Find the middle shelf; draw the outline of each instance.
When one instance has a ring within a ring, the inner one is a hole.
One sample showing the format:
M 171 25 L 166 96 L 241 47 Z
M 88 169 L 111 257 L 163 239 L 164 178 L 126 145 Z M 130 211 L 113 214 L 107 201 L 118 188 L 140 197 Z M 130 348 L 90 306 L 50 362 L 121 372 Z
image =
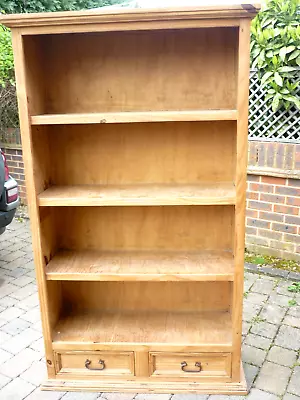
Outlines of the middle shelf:
M 231 252 L 223 251 L 182 252 L 168 251 L 158 251 L 154 252 L 146 251 L 122 251 L 114 252 L 90 250 L 73 251 L 69 250 L 60 250 L 46 266 L 46 275 L 48 280 L 94 281 L 234 281 L 234 259 Z
M 207 182 L 195 185 L 166 184 L 154 185 L 150 184 L 120 185 L 81 185 L 59 186 L 53 186 L 38 195 L 39 206 L 137 206 L 158 205 L 162 206 L 173 205 L 234 205 L 236 198 L 236 190 L 233 182 Z

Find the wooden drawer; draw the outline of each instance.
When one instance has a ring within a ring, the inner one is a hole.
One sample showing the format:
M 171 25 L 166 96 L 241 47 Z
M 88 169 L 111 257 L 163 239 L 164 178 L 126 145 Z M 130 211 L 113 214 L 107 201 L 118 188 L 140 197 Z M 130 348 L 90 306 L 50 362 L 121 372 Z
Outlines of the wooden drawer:
M 190 378 L 207 377 L 224 377 L 231 378 L 231 353 L 176 353 L 154 352 L 149 353 L 150 361 L 150 373 L 152 377 L 180 377 L 185 378 L 192 377 Z
M 97 375 L 102 376 L 120 376 L 129 375 L 134 376 L 134 353 L 132 352 L 95 351 L 63 351 L 55 354 L 56 364 L 56 370 L 57 374 L 67 374 L 87 376 L 93 376 Z

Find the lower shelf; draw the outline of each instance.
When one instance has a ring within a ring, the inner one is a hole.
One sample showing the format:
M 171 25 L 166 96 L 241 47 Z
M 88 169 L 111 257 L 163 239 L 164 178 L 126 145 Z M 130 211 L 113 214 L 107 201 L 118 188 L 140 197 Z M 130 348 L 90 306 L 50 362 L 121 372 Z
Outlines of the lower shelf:
M 139 252 L 135 251 L 127 252 L 104 252 L 91 250 L 81 251 L 66 251 L 59 251 L 46 267 L 47 280 L 111 281 L 178 281 L 182 280 L 191 281 L 233 281 L 234 277 L 234 261 L 232 253 L 224 251 L 183 252 Z
M 157 345 L 190 345 L 206 348 L 204 349 L 213 351 L 217 350 L 221 351 L 230 348 L 232 344 L 232 331 L 231 316 L 229 312 L 154 312 L 119 311 L 111 312 L 106 311 L 100 312 L 90 312 L 74 313 L 61 318 L 53 332 L 53 348 L 61 348 L 70 343 L 83 345 L 108 344 Z

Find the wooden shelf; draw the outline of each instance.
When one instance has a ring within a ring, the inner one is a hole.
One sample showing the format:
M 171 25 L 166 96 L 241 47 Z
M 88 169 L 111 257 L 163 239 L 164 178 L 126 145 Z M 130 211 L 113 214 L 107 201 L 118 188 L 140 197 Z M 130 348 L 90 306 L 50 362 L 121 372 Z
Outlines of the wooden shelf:
M 234 275 L 234 262 L 232 253 L 228 252 L 172 252 L 103 252 L 90 250 L 80 251 L 60 251 L 49 263 L 46 268 L 47 280 L 110 281 L 219 281 L 233 281 Z
M 146 345 L 153 344 L 172 345 L 172 344 L 211 347 L 221 350 L 230 347 L 232 343 L 232 329 L 230 313 L 217 311 L 213 312 L 180 312 L 148 311 L 114 311 L 110 312 L 104 311 L 75 313 L 61 318 L 54 330 L 53 335 L 53 347 L 59 347 L 62 343 L 66 344 L 70 342 L 74 345 L 78 342 L 86 345 L 98 343 L 108 343 L 111 345 L 115 343 L 134 344 L 141 344 Z
M 130 123 L 153 122 L 163 122 L 172 121 L 176 122 L 185 121 L 210 121 L 237 120 L 237 110 L 197 110 L 193 111 L 154 111 L 132 112 L 119 112 L 97 113 L 81 113 L 59 114 L 51 114 L 35 115 L 31 116 L 31 125 L 44 125 L 67 124 L 88 124 L 111 123 Z
M 152 185 L 148 184 L 130 185 L 86 185 L 64 186 L 53 186 L 41 193 L 38 197 L 40 206 L 126 206 L 179 205 L 234 205 L 236 196 L 235 185 L 231 182 L 219 182 L 211 183 L 207 182 L 199 185 Z

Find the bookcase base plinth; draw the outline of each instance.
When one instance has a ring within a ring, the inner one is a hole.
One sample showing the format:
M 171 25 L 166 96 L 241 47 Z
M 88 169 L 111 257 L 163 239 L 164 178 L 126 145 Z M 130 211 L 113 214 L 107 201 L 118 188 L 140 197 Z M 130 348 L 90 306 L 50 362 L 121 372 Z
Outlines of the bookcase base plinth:
M 127 379 L 110 381 L 88 380 L 89 381 L 77 380 L 63 380 L 59 379 L 47 380 L 41 387 L 42 390 L 51 391 L 80 391 L 103 392 L 114 392 L 145 393 L 173 393 L 209 394 L 236 395 L 247 395 L 248 393 L 247 385 L 244 374 L 243 368 L 241 365 L 241 382 L 218 382 L 217 377 L 215 381 L 207 382 L 189 382 L 185 381 L 179 382 L 169 381 L 165 381 L 135 380 L 131 380 Z

